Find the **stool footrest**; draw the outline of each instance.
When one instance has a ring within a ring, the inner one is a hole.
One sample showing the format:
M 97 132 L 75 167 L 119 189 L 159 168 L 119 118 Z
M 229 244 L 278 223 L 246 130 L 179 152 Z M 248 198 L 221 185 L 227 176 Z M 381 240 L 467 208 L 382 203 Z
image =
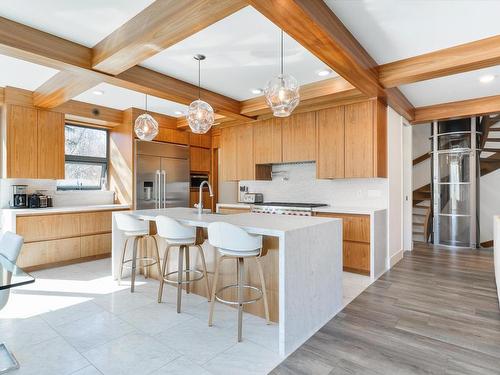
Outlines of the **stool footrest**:
M 141 258 L 137 258 L 136 261 L 137 262 L 136 267 L 150 267 L 158 263 L 158 262 L 155 258 L 149 257 L 145 257 Z M 126 263 L 130 263 L 134 260 L 132 259 L 126 259 L 128 260 L 124 260 L 123 265 L 124 268 L 132 268 L 132 266 L 131 266 Z
M 243 289 L 249 289 L 257 291 L 259 294 L 259 296 L 255 298 L 241 301 L 242 302 L 227 300 L 225 300 L 218 296 L 222 291 L 229 289 L 235 288 L 239 288 L 238 284 L 231 284 L 217 290 L 215 294 L 215 298 L 219 301 L 223 303 L 231 305 L 248 304 L 254 303 L 261 299 L 263 297 L 263 293 L 262 290 L 254 286 L 248 285 L 242 285 Z
M 184 274 L 189 274 L 193 273 L 197 275 L 200 275 L 195 278 L 190 278 L 190 280 L 184 280 L 180 283 L 183 284 L 189 284 L 195 281 L 201 280 L 204 277 L 203 272 L 196 269 L 188 269 L 183 271 Z M 170 275 L 178 275 L 178 270 L 167 273 L 168 274 L 164 275 L 163 280 L 168 283 L 174 284 L 178 284 L 178 280 L 170 279 L 167 277 Z

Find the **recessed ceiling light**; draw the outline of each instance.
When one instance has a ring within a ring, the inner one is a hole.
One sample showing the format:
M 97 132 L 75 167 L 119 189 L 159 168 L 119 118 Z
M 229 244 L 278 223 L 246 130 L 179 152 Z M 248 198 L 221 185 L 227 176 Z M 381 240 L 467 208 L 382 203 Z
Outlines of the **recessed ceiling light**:
M 175 111 L 174 114 L 176 115 L 180 115 L 178 116 L 183 115 L 185 114 L 181 111 Z
M 262 94 L 263 90 L 259 88 L 253 88 L 255 89 L 251 89 L 251 92 L 254 94 Z
M 318 76 L 327 76 L 331 74 L 332 74 L 333 71 L 330 69 L 322 69 L 324 70 L 319 70 L 317 73 Z
M 479 78 L 479 79 L 481 83 L 487 83 L 492 82 L 495 78 L 495 76 L 490 74 L 486 75 L 484 75 Z
M 97 90 L 93 91 L 93 94 L 99 96 L 103 95 L 104 93 L 104 91 L 100 90 Z

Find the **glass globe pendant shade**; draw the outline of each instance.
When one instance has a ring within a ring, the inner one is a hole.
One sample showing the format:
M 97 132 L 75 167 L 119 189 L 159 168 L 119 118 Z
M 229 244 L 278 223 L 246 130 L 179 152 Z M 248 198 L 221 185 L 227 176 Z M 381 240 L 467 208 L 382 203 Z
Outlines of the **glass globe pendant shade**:
M 149 141 L 153 140 L 157 135 L 159 130 L 158 126 L 158 122 L 150 115 L 146 113 L 142 114 L 143 115 L 138 116 L 135 122 L 134 130 L 138 138 L 142 140 Z
M 300 102 L 299 85 L 295 78 L 286 74 L 281 74 L 277 77 L 270 80 L 264 90 L 265 100 L 272 111 L 274 116 L 279 117 L 288 117 Z
M 188 124 L 192 132 L 198 134 L 203 134 L 208 132 L 212 126 L 214 122 L 214 111 L 212 107 L 207 103 L 199 99 L 192 102 L 188 108 L 187 117 Z

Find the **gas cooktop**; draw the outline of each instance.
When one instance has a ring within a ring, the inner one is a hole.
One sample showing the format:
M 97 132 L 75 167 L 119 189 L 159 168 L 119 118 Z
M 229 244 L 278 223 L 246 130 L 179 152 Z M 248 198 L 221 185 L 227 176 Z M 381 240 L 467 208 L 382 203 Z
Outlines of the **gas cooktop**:
M 286 207 L 308 208 L 315 208 L 327 206 L 327 204 L 317 203 L 307 203 L 287 202 L 265 202 L 261 203 L 254 203 L 254 205 L 265 206 Z

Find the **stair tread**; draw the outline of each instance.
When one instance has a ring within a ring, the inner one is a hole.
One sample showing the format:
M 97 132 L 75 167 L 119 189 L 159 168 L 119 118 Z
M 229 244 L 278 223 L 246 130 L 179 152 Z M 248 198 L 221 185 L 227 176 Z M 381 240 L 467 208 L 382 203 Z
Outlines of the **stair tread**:
M 424 232 L 420 232 L 414 231 L 411 233 L 415 234 L 424 235 Z
M 486 142 L 500 142 L 500 138 L 488 138 L 487 137 Z
M 413 215 L 417 216 L 421 216 L 424 217 L 428 215 L 424 214 L 418 213 L 413 213 Z
M 419 223 L 413 222 L 413 225 L 416 226 L 424 226 L 424 223 Z
M 483 148 L 482 151 L 485 152 L 500 152 L 500 148 Z

